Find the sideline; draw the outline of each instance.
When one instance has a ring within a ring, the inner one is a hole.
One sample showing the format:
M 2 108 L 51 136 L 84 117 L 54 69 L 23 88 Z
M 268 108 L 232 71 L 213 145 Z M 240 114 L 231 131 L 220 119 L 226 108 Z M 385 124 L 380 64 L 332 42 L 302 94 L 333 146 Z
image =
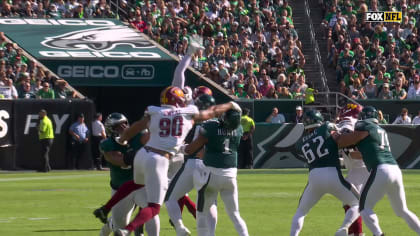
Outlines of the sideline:
M 109 175 L 108 171 L 107 173 L 95 174 L 74 175 L 53 176 L 32 177 L 11 178 L 4 178 L 0 179 L 0 182 L 6 182 L 23 181 L 40 180 L 59 179 L 69 179 L 73 178 L 90 177 L 107 176 Z

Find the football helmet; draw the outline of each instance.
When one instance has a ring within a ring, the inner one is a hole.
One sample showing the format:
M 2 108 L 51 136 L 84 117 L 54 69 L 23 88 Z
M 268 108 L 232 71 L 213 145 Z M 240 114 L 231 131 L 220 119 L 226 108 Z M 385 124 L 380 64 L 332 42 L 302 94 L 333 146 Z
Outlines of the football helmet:
M 346 117 L 351 117 L 357 119 L 359 115 L 363 108 L 363 106 L 357 104 L 351 103 L 349 103 L 341 109 L 339 113 L 339 119 L 342 120 Z
M 124 125 L 126 127 L 122 127 L 124 128 L 128 127 L 128 121 L 126 117 L 123 114 L 119 113 L 111 113 L 106 119 L 104 123 L 105 129 L 106 132 L 108 136 L 113 137 L 118 137 L 120 134 L 118 128 L 120 125 Z
M 199 96 L 203 94 L 207 94 L 211 96 L 212 96 L 212 90 L 209 88 L 205 86 L 200 86 L 195 88 L 193 94 L 193 98 L 194 100 L 199 97 Z
M 322 115 L 319 111 L 315 110 L 309 110 L 305 112 L 303 118 L 304 130 L 313 128 L 320 127 L 324 119 Z
M 161 96 L 161 105 L 170 105 L 178 107 L 185 107 L 186 103 L 185 95 L 184 94 L 183 90 L 177 87 L 173 86 L 169 86 L 162 91 Z
M 230 130 L 234 130 L 239 127 L 241 119 L 241 113 L 238 111 L 233 109 L 229 109 L 231 110 L 226 111 L 219 119 L 222 124 L 222 126 L 226 129 Z
M 370 119 L 378 119 L 378 113 L 375 107 L 371 106 L 367 106 L 363 108 L 359 115 L 359 118 L 363 120 Z
M 202 94 L 202 95 L 195 99 L 194 103 L 198 108 L 200 110 L 205 110 L 211 106 L 215 105 L 216 103 L 214 98 L 213 97 L 213 96 L 206 94 Z

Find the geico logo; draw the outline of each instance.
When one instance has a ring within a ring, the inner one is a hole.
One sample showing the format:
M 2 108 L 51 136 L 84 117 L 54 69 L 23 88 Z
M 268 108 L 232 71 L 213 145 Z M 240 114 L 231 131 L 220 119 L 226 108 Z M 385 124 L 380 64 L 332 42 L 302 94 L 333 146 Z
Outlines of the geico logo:
M 60 65 L 57 70 L 57 74 L 61 77 L 66 78 L 118 78 L 120 75 L 120 71 L 118 66 L 76 66 L 64 65 Z
M 150 52 L 141 52 L 137 51 L 133 52 L 118 52 L 114 51 L 102 52 L 78 51 L 76 52 L 72 51 L 39 51 L 39 54 L 45 57 L 68 58 L 68 57 L 79 58 L 161 58 L 161 57 L 158 53 Z
M 28 24 L 33 25 L 61 25 L 78 26 L 76 25 L 82 26 L 86 25 L 99 26 L 114 26 L 115 24 L 114 22 L 106 20 L 89 20 L 67 19 L 61 19 L 57 20 L 51 19 L 0 19 L 0 24 L 15 25 L 24 25 Z
M 0 138 L 2 138 L 6 136 L 8 132 L 8 125 L 5 121 L 5 120 L 10 118 L 10 117 L 9 113 L 5 110 L 0 110 Z

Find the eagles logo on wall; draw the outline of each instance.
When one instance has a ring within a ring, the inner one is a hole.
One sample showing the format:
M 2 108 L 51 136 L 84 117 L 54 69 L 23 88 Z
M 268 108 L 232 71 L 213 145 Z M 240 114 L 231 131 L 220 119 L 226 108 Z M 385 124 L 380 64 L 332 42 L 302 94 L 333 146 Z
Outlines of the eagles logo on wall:
M 84 30 L 74 31 L 56 36 L 48 37 L 40 43 L 46 47 L 65 50 L 80 50 L 101 51 L 109 51 L 119 45 L 127 45 L 133 48 L 154 48 L 155 46 L 140 34 L 133 30 L 125 26 L 113 26 L 109 27 L 105 27 L 93 28 Z

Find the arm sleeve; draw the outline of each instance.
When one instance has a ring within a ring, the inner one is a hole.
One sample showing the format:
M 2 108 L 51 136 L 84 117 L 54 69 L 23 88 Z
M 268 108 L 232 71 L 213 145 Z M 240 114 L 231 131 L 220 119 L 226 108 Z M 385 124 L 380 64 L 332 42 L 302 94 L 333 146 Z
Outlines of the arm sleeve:
M 185 84 L 185 72 L 189 65 L 191 61 L 191 55 L 185 55 L 182 59 L 177 66 L 175 70 L 173 79 L 172 84 L 172 86 L 175 86 L 180 88 L 183 89 Z

